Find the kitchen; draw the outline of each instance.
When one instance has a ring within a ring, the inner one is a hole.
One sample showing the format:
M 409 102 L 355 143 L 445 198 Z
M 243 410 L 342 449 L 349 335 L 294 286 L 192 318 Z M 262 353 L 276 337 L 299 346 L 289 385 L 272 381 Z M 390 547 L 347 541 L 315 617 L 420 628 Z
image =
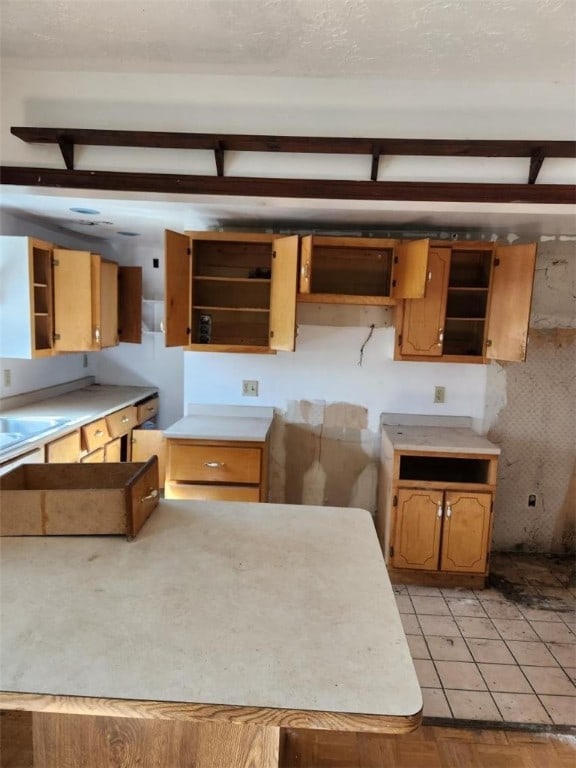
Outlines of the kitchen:
M 10 370 L 10 385 L 0 380 L 3 397 L 93 376 L 102 384 L 155 387 L 160 391 L 158 427 L 163 430 L 183 416 L 189 404 L 251 405 L 276 409 L 270 441 L 269 501 L 377 509 L 381 413 L 470 418 L 477 430 L 502 449 L 495 502 L 493 551 L 561 552 L 573 546 L 573 489 L 574 247 L 573 211 L 479 205 L 472 210 L 453 205 L 390 206 L 385 212 L 370 204 L 334 203 L 295 201 L 202 200 L 194 213 L 189 202 L 133 199 L 120 201 L 109 193 L 83 197 L 61 190 L 57 195 L 12 189 L 3 199 L 2 234 L 36 236 L 70 246 L 94 248 L 128 266 L 143 267 L 145 310 L 163 312 L 163 230 L 224 228 L 292 231 L 355 235 L 457 237 L 510 242 L 539 242 L 527 362 L 483 365 L 394 361 L 395 332 L 391 308 L 343 308 L 298 304 L 296 350 L 268 356 L 190 352 L 165 347 L 157 316 L 153 317 L 141 345 L 124 345 L 100 352 L 27 362 L 2 359 L 2 370 Z M 526 81 L 513 89 L 503 84 L 461 90 L 454 82 L 386 83 L 387 104 L 381 105 L 381 83 L 340 81 L 336 90 L 320 80 L 285 79 L 280 92 L 272 78 L 234 80 L 233 76 L 90 72 L 27 71 L 18 68 L 4 74 L 2 155 L 8 163 L 37 165 L 60 166 L 59 148 L 27 145 L 9 134 L 12 125 L 104 126 L 103 113 L 114 128 L 166 129 L 167 113 L 171 130 L 219 131 L 225 124 L 227 132 L 283 134 L 287 132 L 331 135 L 336 114 L 339 135 L 357 136 L 359 117 L 364 135 L 491 135 L 516 137 L 527 134 L 555 138 L 572 135 L 569 90 Z M 142 150 L 99 150 L 83 149 L 79 161 L 86 167 L 139 169 L 149 162 Z M 165 171 L 188 167 L 190 158 L 177 152 L 153 161 Z M 411 105 L 416 101 L 428 116 L 424 129 L 415 130 Z M 194 157 L 196 172 L 212 173 L 212 158 Z M 258 397 L 242 396 L 243 381 L 258 381 Z M 435 111 L 435 104 L 456 104 L 460 105 L 444 116 Z M 366 169 L 353 164 L 338 167 L 351 176 Z M 72 207 L 94 208 L 100 215 L 73 214 Z M 496 128 L 492 124 L 494 99 L 502 108 Z M 435 387 L 444 387 L 445 402 L 434 403 Z M 245 173 L 244 159 L 233 158 L 235 173 Z M 115 234 L 118 230 L 142 233 L 134 238 Z M 432 178 L 439 170 L 430 166 L 422 170 Z M 536 89 L 540 108 L 532 111 Z M 469 165 L 460 173 L 480 173 Z M 84 233 L 104 235 L 95 242 Z M 481 173 L 499 174 L 493 165 Z

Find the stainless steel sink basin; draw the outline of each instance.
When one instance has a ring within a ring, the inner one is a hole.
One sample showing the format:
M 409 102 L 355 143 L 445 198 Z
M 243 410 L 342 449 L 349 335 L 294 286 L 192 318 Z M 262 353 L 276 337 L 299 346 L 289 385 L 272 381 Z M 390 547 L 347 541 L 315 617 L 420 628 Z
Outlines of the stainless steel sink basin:
M 25 417 L 12 417 L 6 416 L 0 418 L 0 452 L 6 450 L 23 442 L 33 439 L 67 424 L 71 420 L 64 418 L 42 417 L 27 418 Z

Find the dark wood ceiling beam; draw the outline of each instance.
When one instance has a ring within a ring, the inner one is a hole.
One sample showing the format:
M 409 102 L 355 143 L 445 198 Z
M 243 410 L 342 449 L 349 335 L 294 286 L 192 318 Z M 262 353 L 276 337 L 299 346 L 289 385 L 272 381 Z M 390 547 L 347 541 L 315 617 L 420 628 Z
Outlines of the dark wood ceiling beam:
M 541 151 L 548 157 L 576 158 L 576 141 L 496 140 L 369 138 L 314 137 L 142 131 L 29 127 L 11 127 L 11 133 L 26 142 L 37 143 L 59 143 L 64 138 L 78 145 L 167 148 L 172 149 L 201 149 L 214 151 L 219 141 L 227 150 L 238 151 L 333 154 L 355 154 L 373 156 L 374 147 L 378 146 L 380 153 L 391 155 L 485 157 L 522 157 L 531 158 L 535 151 Z
M 9 166 L 0 166 L 0 183 L 20 186 L 145 192 L 177 194 L 217 195 L 383 201 L 388 200 L 402 201 L 572 204 L 576 203 L 576 185 L 545 184 L 467 183 L 401 182 L 229 177 L 151 173 L 67 170 Z

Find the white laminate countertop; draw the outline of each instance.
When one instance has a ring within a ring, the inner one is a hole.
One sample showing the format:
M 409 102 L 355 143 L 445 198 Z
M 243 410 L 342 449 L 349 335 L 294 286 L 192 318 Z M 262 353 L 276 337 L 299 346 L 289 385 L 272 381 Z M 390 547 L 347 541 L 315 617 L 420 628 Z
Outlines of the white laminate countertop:
M 188 409 L 188 415 L 164 430 L 164 436 L 169 439 L 223 440 L 228 441 L 264 442 L 267 436 L 272 423 L 274 412 L 274 408 L 245 406 L 205 405 L 194 406 L 190 405 Z
M 9 460 L 70 432 L 79 427 L 97 418 L 105 416 L 117 410 L 157 394 L 157 388 L 151 387 L 104 385 L 93 384 L 53 397 L 49 397 L 21 407 L 2 411 L 0 417 L 31 418 L 45 417 L 56 418 L 64 418 L 68 420 L 66 424 L 0 452 L 0 463 Z
M 0 564 L 3 637 L 0 649 L 0 673 L 3 691 L 144 700 L 219 704 L 371 714 L 405 717 L 419 713 L 423 700 L 370 513 L 359 509 L 231 502 L 162 501 L 134 541 L 129 543 L 122 537 L 27 537 L 2 539 Z
M 382 432 L 392 449 L 396 451 L 406 450 L 422 452 L 469 453 L 493 455 L 499 455 L 501 451 L 500 447 L 469 428 L 463 427 L 417 426 L 406 426 L 382 424 Z

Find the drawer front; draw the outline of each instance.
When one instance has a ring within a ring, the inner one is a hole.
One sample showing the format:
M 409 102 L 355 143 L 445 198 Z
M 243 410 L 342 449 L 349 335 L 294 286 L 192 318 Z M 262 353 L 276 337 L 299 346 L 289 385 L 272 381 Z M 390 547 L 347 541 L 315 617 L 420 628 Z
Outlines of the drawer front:
M 169 479 L 182 481 L 242 484 L 259 484 L 261 476 L 261 450 L 257 448 L 229 447 L 214 445 L 188 445 L 184 443 L 174 443 L 169 441 L 169 465 L 167 475 Z
M 76 431 L 68 435 L 62 437 L 47 444 L 46 449 L 46 463 L 74 463 L 79 461 L 81 449 L 80 431 Z
M 137 408 L 134 406 L 130 406 L 115 412 L 106 417 L 106 421 L 109 433 L 112 438 L 120 437 L 128 433 L 137 423 Z
M 82 463 L 103 463 L 105 460 L 105 452 L 104 448 L 100 448 L 95 451 L 83 457 L 81 460 Z
M 99 419 L 83 427 L 82 428 L 82 448 L 86 451 L 91 452 L 104 445 L 111 439 L 105 419 Z
M 199 485 L 190 483 L 180 483 L 172 481 L 165 486 L 165 499 L 216 500 L 227 501 L 260 502 L 260 490 L 258 487 L 240 486 Z
M 156 397 L 137 406 L 137 423 L 140 424 L 154 417 L 158 413 L 159 405 L 159 398 Z

